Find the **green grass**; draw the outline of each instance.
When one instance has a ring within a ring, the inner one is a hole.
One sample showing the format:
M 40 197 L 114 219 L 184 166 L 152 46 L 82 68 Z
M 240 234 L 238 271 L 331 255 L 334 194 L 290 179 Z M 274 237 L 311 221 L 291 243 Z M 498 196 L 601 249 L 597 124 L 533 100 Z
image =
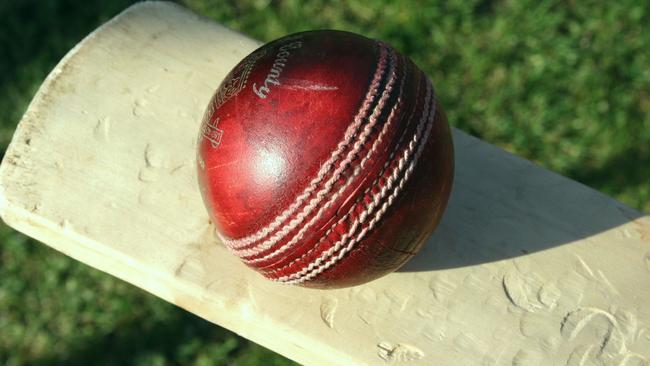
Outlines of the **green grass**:
M 441 1 L 437 2 L 381 1 L 218 1 L 186 0 L 186 6 L 261 40 L 269 40 L 294 31 L 319 28 L 346 29 L 385 40 L 413 58 L 432 78 L 452 124 L 464 130 L 615 197 L 633 207 L 650 212 L 650 3 L 641 0 L 603 1 Z M 283 365 L 291 362 L 131 286 L 78 263 L 12 231 L 0 225 L 0 365 L 42 364 L 233 365 Z M 16 124 L 36 89 L 58 60 L 83 36 L 128 5 L 128 0 L 78 2 L 70 0 L 30 1 L 0 3 L 0 112 L 0 143 L 4 151 Z

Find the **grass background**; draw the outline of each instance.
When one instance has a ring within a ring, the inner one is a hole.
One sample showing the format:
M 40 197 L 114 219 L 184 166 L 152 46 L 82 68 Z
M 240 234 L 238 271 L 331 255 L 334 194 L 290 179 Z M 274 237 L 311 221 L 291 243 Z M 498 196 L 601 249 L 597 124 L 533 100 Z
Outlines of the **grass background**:
M 491 1 L 487 0 L 417 1 L 270 1 L 266 0 L 228 1 L 187 0 L 183 3 L 196 11 L 261 40 L 270 40 L 288 33 L 315 28 L 339 28 L 386 40 L 408 55 L 432 77 L 452 125 L 617 198 L 635 208 L 650 212 L 650 3 L 644 0 L 598 1 Z M 127 284 L 74 261 L 0 224 L 0 365 L 106 364 L 110 365 L 287 365 L 291 362 Z M 0 2 L 0 146 L 4 152 L 17 122 L 43 79 L 66 52 L 92 30 L 128 6 L 131 1 L 24 0 Z

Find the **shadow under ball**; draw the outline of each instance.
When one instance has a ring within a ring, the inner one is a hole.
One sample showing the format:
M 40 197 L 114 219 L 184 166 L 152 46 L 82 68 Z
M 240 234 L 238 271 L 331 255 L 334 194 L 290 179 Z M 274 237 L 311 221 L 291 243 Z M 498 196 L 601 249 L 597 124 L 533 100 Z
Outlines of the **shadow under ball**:
M 205 204 L 224 244 L 247 265 L 273 281 L 317 288 L 336 288 L 362 284 L 396 270 L 417 253 L 439 222 L 449 198 L 453 177 L 453 145 L 449 127 L 429 79 L 410 60 L 384 43 L 347 32 L 324 30 L 293 34 L 264 45 L 246 57 L 227 75 L 210 102 L 201 127 L 197 153 L 199 183 Z

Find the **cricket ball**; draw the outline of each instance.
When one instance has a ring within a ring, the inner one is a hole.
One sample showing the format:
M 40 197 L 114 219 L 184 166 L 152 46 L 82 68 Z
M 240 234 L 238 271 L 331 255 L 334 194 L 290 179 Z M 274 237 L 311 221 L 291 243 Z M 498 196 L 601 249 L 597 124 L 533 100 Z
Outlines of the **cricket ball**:
M 360 284 L 394 271 L 416 254 L 438 223 L 447 204 L 453 178 L 453 145 L 449 127 L 430 81 L 414 63 L 385 43 L 342 31 L 323 30 L 293 34 L 263 45 L 245 58 L 226 76 L 211 100 L 205 113 L 198 140 L 198 178 L 203 198 L 218 234 L 227 248 L 249 266 L 273 281 L 318 288 L 336 288 Z

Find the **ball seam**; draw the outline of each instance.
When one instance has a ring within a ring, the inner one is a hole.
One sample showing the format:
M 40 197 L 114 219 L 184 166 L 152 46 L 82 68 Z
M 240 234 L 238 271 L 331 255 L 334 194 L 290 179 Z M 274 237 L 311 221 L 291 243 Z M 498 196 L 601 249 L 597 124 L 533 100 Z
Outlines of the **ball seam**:
M 371 231 L 400 193 L 412 173 L 429 138 L 435 113 L 435 96 L 433 96 L 432 88 L 427 80 L 427 110 L 423 115 L 427 122 L 420 125 L 409 145 L 408 149 L 404 151 L 402 158 L 398 161 L 398 168 L 394 169 L 393 174 L 387 179 L 387 183 L 381 190 L 380 194 L 373 195 L 372 204 L 355 219 L 349 232 L 331 248 L 308 266 L 299 272 L 289 276 L 280 277 L 277 281 L 292 284 L 302 283 L 317 276 L 337 262 Z M 356 231 L 380 204 L 381 205 L 366 227 L 362 228 L 356 237 L 345 243 Z M 398 182 L 397 177 L 403 172 L 403 176 Z M 331 258 L 324 264 L 320 265 L 326 258 Z M 424 132 L 424 136 L 418 139 L 418 135 Z M 387 192 L 392 189 L 391 193 L 385 199 Z M 412 149 L 416 149 L 415 154 Z

